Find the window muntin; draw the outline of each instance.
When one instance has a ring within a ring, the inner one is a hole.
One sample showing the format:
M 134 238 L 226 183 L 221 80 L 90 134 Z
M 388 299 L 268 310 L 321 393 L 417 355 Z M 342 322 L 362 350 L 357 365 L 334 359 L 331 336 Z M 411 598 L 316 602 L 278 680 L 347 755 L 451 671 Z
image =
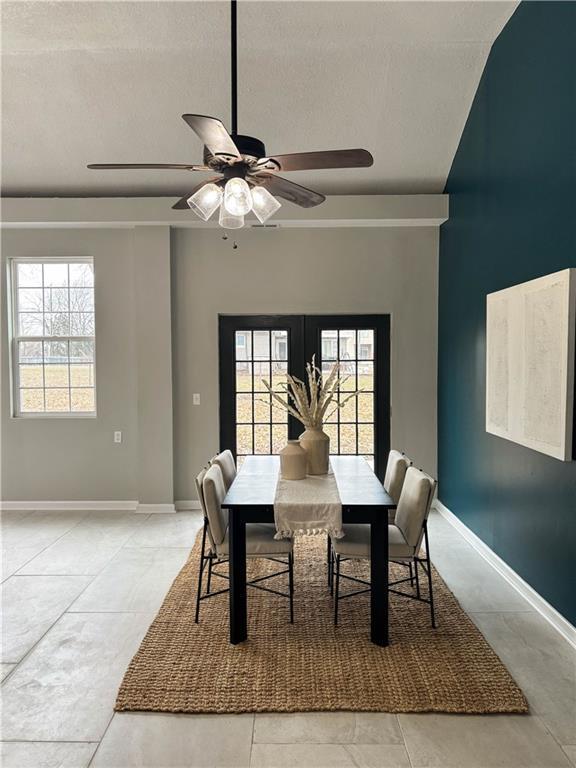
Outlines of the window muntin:
M 95 389 L 95 354 L 94 287 L 93 262 L 87 259 L 14 259 L 11 264 L 12 332 L 12 360 L 14 384 L 14 416 L 93 416 L 96 410 Z

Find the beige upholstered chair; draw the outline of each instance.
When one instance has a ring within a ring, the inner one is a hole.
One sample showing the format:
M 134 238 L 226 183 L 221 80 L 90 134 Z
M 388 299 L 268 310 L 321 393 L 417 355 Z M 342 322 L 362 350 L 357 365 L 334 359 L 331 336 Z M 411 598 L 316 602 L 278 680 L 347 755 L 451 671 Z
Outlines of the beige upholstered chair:
M 406 473 L 393 524 L 389 525 L 389 559 L 403 563 L 414 564 L 414 575 L 392 583 L 389 590 L 394 593 L 430 604 L 432 627 L 436 626 L 435 621 L 427 521 L 437 482 L 424 472 L 414 467 L 409 467 Z M 341 562 L 351 559 L 370 559 L 370 525 L 344 525 L 345 536 L 341 539 L 332 539 L 331 583 L 335 594 L 335 625 L 338 619 L 338 601 L 370 590 L 364 589 L 343 595 L 339 594 L 340 577 L 356 582 L 360 580 L 340 573 Z M 418 566 L 423 569 L 428 581 L 428 599 L 422 597 L 420 588 Z M 416 594 L 411 594 L 392 588 L 400 584 L 415 581 Z M 425 542 L 425 558 L 420 558 L 420 550 L 423 538 Z M 369 582 L 359 581 L 369 588 Z
M 399 451 L 393 449 L 389 452 L 383 485 L 385 490 L 396 504 L 398 504 L 407 469 L 412 463 L 410 459 L 404 454 Z M 332 557 L 331 544 L 329 536 L 327 542 L 328 585 L 331 586 L 331 581 L 332 575 L 330 566 Z M 395 510 L 391 509 L 388 514 L 388 523 L 394 524 Z M 412 578 L 412 565 L 410 561 L 409 566 L 411 576 Z
M 412 463 L 410 459 L 404 454 L 394 449 L 389 452 L 383 486 L 385 490 L 391 497 L 396 504 L 398 504 L 406 472 L 408 468 Z M 395 510 L 389 510 L 389 523 L 394 523 Z
M 398 504 L 407 469 L 413 463 L 402 453 L 394 449 L 389 452 L 383 487 L 397 505 Z
M 232 452 L 227 449 L 217 455 L 211 460 L 211 464 L 217 464 L 221 469 L 226 490 L 228 491 L 237 474 L 236 464 Z
M 229 546 L 228 512 L 220 507 L 227 493 L 222 472 L 218 463 L 214 462 L 209 468 L 200 472 L 196 479 L 196 487 L 204 516 L 204 520 L 197 594 L 195 622 L 199 622 L 200 601 L 228 591 L 228 588 L 211 591 L 211 580 L 213 575 L 225 579 L 229 578 L 227 573 L 220 573 L 214 569 L 216 565 L 228 562 Z M 287 565 L 286 569 L 280 570 L 269 576 L 247 583 L 251 587 L 289 598 L 290 608 L 290 620 L 293 624 L 293 546 L 291 540 L 274 540 L 276 530 L 274 524 L 246 523 L 246 554 L 248 558 L 263 558 Z M 283 574 L 288 574 L 289 590 L 287 594 L 261 585 L 259 583 Z M 207 567 L 206 592 L 202 594 L 203 575 Z

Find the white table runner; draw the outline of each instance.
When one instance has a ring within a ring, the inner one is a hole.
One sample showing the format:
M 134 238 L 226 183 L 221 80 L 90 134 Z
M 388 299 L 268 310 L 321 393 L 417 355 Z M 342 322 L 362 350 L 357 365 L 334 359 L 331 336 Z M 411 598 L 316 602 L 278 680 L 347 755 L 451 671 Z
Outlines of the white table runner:
M 331 466 L 327 475 L 309 476 L 302 480 L 283 480 L 279 473 L 275 494 L 274 511 L 276 530 L 275 539 L 291 538 L 295 535 L 309 535 L 326 533 L 337 538 L 342 538 L 344 534 L 342 528 L 342 508 L 337 483 Z

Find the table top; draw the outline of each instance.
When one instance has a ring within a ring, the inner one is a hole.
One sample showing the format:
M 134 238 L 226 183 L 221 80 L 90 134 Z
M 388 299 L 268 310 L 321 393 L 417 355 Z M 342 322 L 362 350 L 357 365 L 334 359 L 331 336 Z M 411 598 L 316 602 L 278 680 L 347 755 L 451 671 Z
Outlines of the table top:
M 397 506 L 385 490 L 365 459 L 361 456 L 349 456 L 331 456 L 330 461 L 337 483 L 340 497 L 343 507 L 361 506 L 365 507 L 374 506 L 392 509 Z M 276 487 L 280 468 L 279 457 L 269 455 L 247 456 L 222 504 L 224 508 L 240 507 L 273 506 L 275 499 Z

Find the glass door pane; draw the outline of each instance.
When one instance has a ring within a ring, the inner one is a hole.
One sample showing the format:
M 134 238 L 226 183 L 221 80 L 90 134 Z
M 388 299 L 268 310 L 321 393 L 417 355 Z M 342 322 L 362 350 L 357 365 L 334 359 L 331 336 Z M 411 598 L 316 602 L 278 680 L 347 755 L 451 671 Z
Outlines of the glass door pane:
M 360 390 L 362 394 L 349 400 L 342 408 L 331 409 L 325 429 L 331 440 L 331 452 L 335 454 L 363 455 L 374 469 L 375 444 L 374 435 L 374 399 L 375 395 L 374 366 L 375 347 L 374 342 L 374 329 L 338 328 L 332 329 L 320 329 L 320 344 L 322 360 L 322 371 L 326 377 L 335 365 L 339 363 L 342 380 L 338 396 L 341 401 L 352 393 Z
M 277 454 L 286 444 L 289 437 L 296 437 L 302 430 L 281 406 L 272 403 L 264 382 L 271 385 L 275 391 L 279 391 L 289 372 L 301 375 L 300 360 L 303 347 L 302 318 L 298 316 L 220 316 L 220 425 L 221 449 L 229 448 L 235 455 L 240 465 L 247 455 L 260 454 Z
M 383 480 L 390 443 L 390 319 L 388 315 L 325 315 L 321 316 L 305 316 L 305 356 L 309 361 L 314 353 L 324 376 L 328 376 L 335 364 L 339 364 L 342 379 L 339 395 L 340 401 L 355 392 L 359 392 L 359 396 L 350 398 L 341 408 L 328 409 L 323 430 L 331 437 L 331 453 L 338 455 L 363 455 L 379 477 Z
M 236 449 L 238 462 L 241 464 L 246 455 L 259 454 L 276 454 L 285 446 L 288 439 L 288 414 L 282 408 L 271 405 L 265 382 L 278 389 L 281 383 L 286 381 L 288 361 L 288 329 L 265 330 L 244 329 L 235 331 L 235 355 Z

